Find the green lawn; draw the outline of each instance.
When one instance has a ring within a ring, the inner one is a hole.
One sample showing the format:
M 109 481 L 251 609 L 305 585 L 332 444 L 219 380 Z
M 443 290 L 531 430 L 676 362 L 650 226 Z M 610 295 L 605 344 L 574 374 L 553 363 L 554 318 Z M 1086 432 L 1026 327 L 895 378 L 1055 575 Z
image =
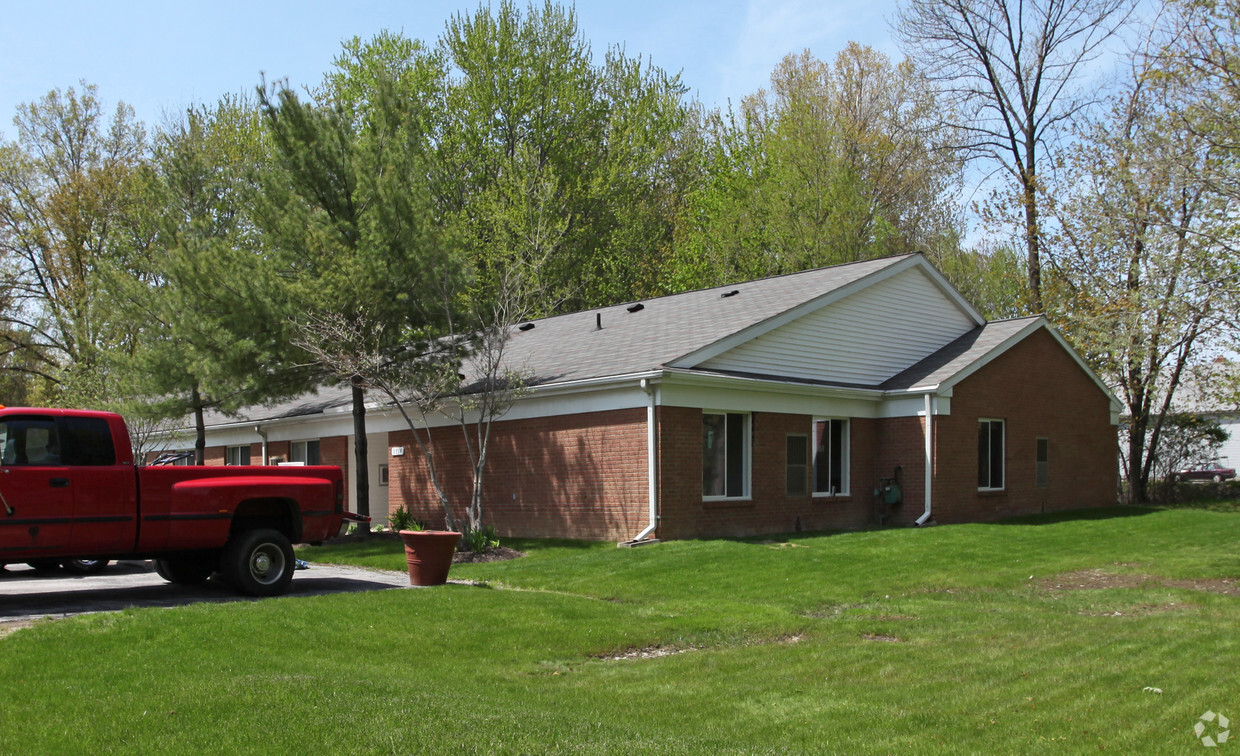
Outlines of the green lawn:
M 794 537 L 765 541 L 685 541 L 625 550 L 606 544 L 505 542 L 529 553 L 511 562 L 455 566 L 452 575 L 484 584 L 145 610 L 43 623 L 0 638 L 0 679 L 6 698 L 0 721 L 0 753 L 97 752 L 463 753 L 1181 753 L 1201 749 L 1192 727 L 1209 710 L 1240 718 L 1240 639 L 1240 513 L 1186 510 L 1111 510 L 1105 516 Z M 305 550 L 311 560 L 402 567 L 398 544 Z

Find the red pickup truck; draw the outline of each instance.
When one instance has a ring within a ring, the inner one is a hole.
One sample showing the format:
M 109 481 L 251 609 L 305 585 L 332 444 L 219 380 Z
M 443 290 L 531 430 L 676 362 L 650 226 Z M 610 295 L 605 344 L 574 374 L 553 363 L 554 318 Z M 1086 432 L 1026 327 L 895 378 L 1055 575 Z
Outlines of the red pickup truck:
M 64 562 L 131 558 L 153 559 L 161 577 L 178 584 L 201 584 L 218 571 L 240 592 L 258 597 L 285 593 L 296 567 L 292 543 L 318 542 L 337 534 L 344 520 L 366 520 L 343 509 L 344 479 L 339 467 L 136 466 L 128 431 L 119 414 L 62 409 L 0 408 L 0 562 Z

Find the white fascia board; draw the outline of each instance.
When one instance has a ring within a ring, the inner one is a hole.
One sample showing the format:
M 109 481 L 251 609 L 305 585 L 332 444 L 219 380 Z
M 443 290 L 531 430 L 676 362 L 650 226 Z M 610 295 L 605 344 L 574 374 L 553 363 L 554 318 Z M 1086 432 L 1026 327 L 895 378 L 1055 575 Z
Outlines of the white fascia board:
M 697 373 L 689 371 L 667 371 L 660 384 L 659 403 L 664 406 L 704 408 L 733 411 L 755 411 L 828 416 L 875 417 L 884 393 L 878 390 L 824 386 L 758 378 Z
M 911 393 L 891 396 L 880 405 L 878 418 L 914 417 L 925 416 L 925 393 L 935 394 L 932 398 L 934 415 L 951 415 L 951 397 L 924 390 L 919 393 Z
M 860 291 L 913 268 L 919 268 L 977 325 L 983 325 L 986 321 L 974 307 L 967 302 L 926 259 L 922 254 L 918 253 L 885 267 L 862 278 L 795 306 L 766 320 L 743 329 L 702 348 L 669 362 L 668 366 L 674 368 L 691 368 L 751 340 Z

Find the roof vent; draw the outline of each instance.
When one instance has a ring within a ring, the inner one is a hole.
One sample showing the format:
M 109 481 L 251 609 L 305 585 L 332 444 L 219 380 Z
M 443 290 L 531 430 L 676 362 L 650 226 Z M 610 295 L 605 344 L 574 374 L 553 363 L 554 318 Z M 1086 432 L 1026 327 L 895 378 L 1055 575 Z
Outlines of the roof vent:
M 627 310 L 628 312 L 633 313 L 640 311 L 644 309 L 644 305 L 641 303 L 637 303 L 628 307 Z
M 596 313 L 596 330 L 602 330 L 601 316 L 601 312 Z
M 730 290 L 732 291 L 725 292 L 721 294 L 721 298 L 727 298 L 732 297 L 740 293 L 739 290 Z
M 531 330 L 535 328 L 535 323 L 528 322 L 519 326 L 517 330 L 523 331 L 527 331 Z

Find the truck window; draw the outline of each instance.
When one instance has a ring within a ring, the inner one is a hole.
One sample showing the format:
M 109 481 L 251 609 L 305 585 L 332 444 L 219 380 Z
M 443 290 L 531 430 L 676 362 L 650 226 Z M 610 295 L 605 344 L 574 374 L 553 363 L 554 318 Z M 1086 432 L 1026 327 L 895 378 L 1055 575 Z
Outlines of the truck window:
M 107 466 L 116 464 L 116 455 L 110 426 L 105 419 L 88 417 L 67 417 L 63 419 L 65 464 L 79 466 Z
M 61 462 L 59 437 L 55 420 L 44 418 L 9 418 L 0 424 L 0 444 L 2 444 L 2 463 L 6 466 L 60 466 Z

